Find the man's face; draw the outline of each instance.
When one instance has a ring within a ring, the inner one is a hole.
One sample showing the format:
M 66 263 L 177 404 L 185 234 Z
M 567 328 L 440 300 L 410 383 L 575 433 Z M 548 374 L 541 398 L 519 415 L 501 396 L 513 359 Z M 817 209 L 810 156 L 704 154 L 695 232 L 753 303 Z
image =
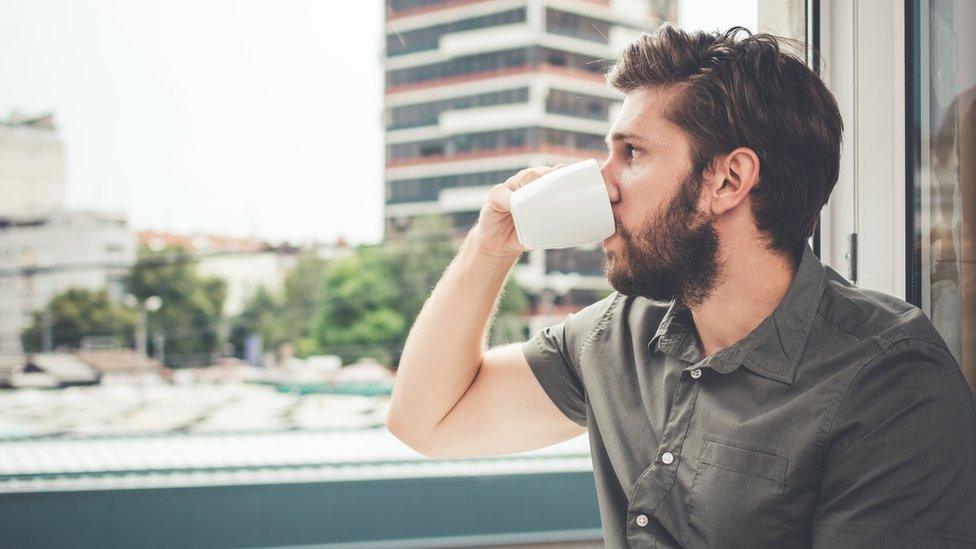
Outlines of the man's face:
M 703 182 L 701 173 L 693 173 L 690 139 L 683 130 L 663 117 L 664 109 L 675 91 L 642 89 L 628 92 L 609 136 L 610 155 L 601 170 L 610 192 L 617 233 L 604 242 L 606 275 L 613 288 L 626 295 L 640 296 L 659 301 L 675 300 L 689 307 L 697 306 L 710 294 L 720 273 L 717 257 L 719 238 L 711 215 L 699 205 Z

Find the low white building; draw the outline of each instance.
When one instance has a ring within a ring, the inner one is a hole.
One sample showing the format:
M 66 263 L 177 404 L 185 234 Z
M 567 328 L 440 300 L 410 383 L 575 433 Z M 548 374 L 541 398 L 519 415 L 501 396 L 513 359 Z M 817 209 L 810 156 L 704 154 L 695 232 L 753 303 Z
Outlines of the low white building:
M 0 219 L 0 355 L 22 355 L 21 331 L 30 325 L 32 313 L 45 307 L 53 296 L 72 288 L 96 290 L 107 289 L 111 297 L 120 300 L 124 291 L 124 277 L 137 258 L 136 236 L 130 232 L 125 218 L 119 214 L 77 211 L 73 212 L 58 212 L 36 217 L 11 217 Z
M 197 268 L 199 275 L 222 278 L 227 284 L 227 292 L 222 312 L 229 317 L 235 316 L 243 310 L 247 303 L 261 287 L 275 295 L 282 293 L 285 278 L 298 261 L 298 254 L 272 250 L 270 251 L 236 253 L 223 255 L 217 254 L 201 257 Z
M 299 245 L 284 244 L 274 245 L 257 239 L 203 234 L 185 234 L 155 231 L 142 231 L 137 234 L 140 244 L 157 251 L 176 246 L 184 248 L 196 258 L 197 273 L 203 276 L 219 278 L 226 282 L 227 290 L 222 313 L 229 318 L 239 314 L 259 289 L 263 287 L 272 294 L 281 295 L 286 277 L 305 254 L 312 254 L 324 260 L 338 259 L 352 253 L 353 249 L 341 237 L 333 243 L 312 242 Z

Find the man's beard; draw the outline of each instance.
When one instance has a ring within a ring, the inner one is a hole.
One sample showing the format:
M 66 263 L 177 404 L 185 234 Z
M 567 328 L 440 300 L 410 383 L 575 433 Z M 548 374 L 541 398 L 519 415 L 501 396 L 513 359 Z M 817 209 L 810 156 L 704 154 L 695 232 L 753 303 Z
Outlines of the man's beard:
M 698 213 L 696 206 L 703 185 L 694 179 L 696 171 L 683 182 L 676 196 L 665 208 L 646 220 L 635 234 L 630 232 L 621 224 L 617 223 L 617 235 L 621 242 L 621 251 L 606 251 L 605 271 L 611 286 L 620 293 L 665 302 L 674 300 L 680 305 L 694 307 L 702 303 L 715 287 L 720 270 L 717 258 L 719 239 L 712 220 L 699 221 L 703 216 Z

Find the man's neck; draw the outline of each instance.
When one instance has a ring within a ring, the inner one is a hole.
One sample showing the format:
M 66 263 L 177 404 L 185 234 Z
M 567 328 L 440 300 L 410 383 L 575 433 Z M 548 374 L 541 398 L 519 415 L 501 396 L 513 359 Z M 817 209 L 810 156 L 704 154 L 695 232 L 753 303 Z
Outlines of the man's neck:
M 786 294 L 795 274 L 789 259 L 764 251 L 760 253 L 749 251 L 734 256 L 720 255 L 723 259 L 719 283 L 708 298 L 701 304 L 692 308 L 692 317 L 702 345 L 702 357 L 709 356 L 735 343 L 750 333 L 775 310 Z

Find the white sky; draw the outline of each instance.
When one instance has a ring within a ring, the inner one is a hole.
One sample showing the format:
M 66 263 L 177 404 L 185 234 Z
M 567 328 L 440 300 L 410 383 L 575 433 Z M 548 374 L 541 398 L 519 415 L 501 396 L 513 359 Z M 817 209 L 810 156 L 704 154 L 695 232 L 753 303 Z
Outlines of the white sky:
M 276 241 L 332 240 L 340 234 L 353 243 L 377 242 L 382 238 L 383 185 L 382 87 L 383 1 L 275 0 L 0 0 L 0 119 L 16 108 L 32 113 L 53 110 L 67 150 L 68 207 L 126 212 L 133 228 L 255 236 Z M 698 0 L 682 4 L 678 14 L 683 27 L 710 29 L 738 24 L 756 30 L 756 0 Z

